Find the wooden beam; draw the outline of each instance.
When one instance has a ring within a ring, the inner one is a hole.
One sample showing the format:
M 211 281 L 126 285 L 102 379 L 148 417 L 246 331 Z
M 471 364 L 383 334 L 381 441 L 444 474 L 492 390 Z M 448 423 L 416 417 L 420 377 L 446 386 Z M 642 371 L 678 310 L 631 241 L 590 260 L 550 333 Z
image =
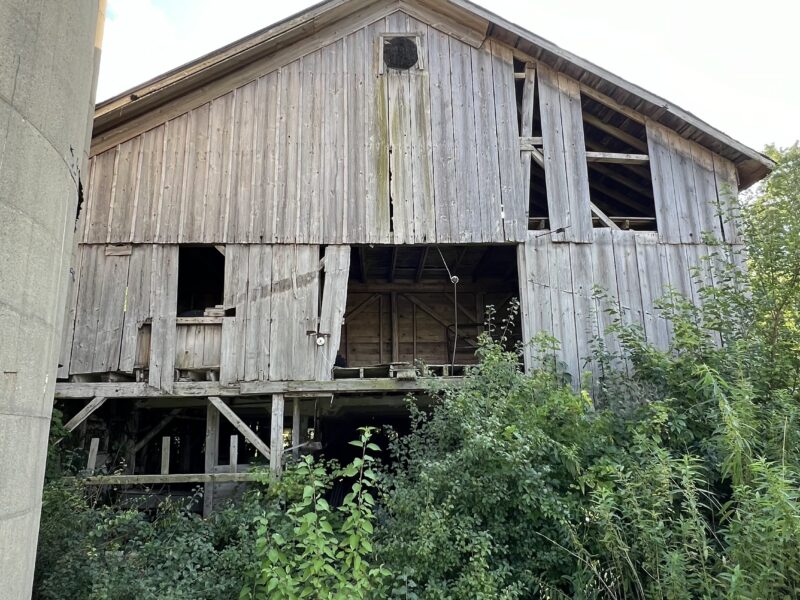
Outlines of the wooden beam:
M 204 464 L 204 469 L 206 474 L 211 474 L 217 465 L 217 461 L 219 437 L 219 412 L 213 404 L 208 404 L 207 407 Z M 203 504 L 203 516 L 208 517 L 211 513 L 213 509 L 214 479 L 203 480 L 204 485 Z
M 230 473 L 237 473 L 238 457 L 238 441 L 239 437 L 238 434 L 233 434 L 230 436 L 229 451 L 229 461 Z
M 422 250 L 417 266 L 415 277 L 415 282 L 419 282 L 422 278 L 425 264 L 426 263 L 430 247 L 425 245 Z
M 649 163 L 649 156 L 645 154 L 616 153 L 606 152 L 586 151 L 587 162 L 594 163 L 630 164 L 635 164 L 639 165 Z
M 580 87 L 581 93 L 627 117 L 636 122 L 643 124 L 645 123 L 645 117 L 632 109 L 617 102 L 611 98 L 581 82 Z
M 86 469 L 90 474 L 94 471 L 96 467 L 96 463 L 99 447 L 99 441 L 100 441 L 98 437 L 92 437 L 90 443 L 90 447 L 87 460 L 87 465 Z
M 210 396 L 208 399 L 221 414 L 244 436 L 246 440 L 252 444 L 265 458 L 270 459 L 270 448 L 260 439 L 258 435 L 254 432 L 235 414 L 233 410 L 229 407 L 218 397 Z
M 583 117 L 584 122 L 604 132 L 636 149 L 644 153 L 648 152 L 647 142 L 640 139 L 610 124 L 591 114 L 584 112 Z
M 623 192 L 618 191 L 599 183 L 594 183 L 590 183 L 590 188 L 594 189 L 619 202 L 622 204 L 639 212 L 644 212 L 641 204 L 625 196 Z
M 73 431 L 82 423 L 96 410 L 105 403 L 106 398 L 102 396 L 95 397 L 70 420 L 64 426 L 69 432 Z
M 292 446 L 293 448 L 292 453 L 295 460 L 299 460 L 299 448 L 301 441 L 301 426 L 300 403 L 300 399 L 296 396 L 293 400 L 292 429 Z
M 161 474 L 165 475 L 169 474 L 170 457 L 171 443 L 171 437 L 169 436 L 162 437 L 161 452 Z
M 523 151 L 529 151 L 536 150 L 542 147 L 543 144 L 542 137 L 537 137 L 525 136 L 519 138 L 520 150 Z
M 391 305 L 390 308 L 392 344 L 392 353 L 391 362 L 399 362 L 399 319 L 397 301 L 397 292 L 392 292 L 390 296 Z
M 272 450 L 270 458 L 270 465 L 273 477 L 280 477 L 282 470 L 283 438 L 284 402 L 284 398 L 283 394 L 272 394 L 272 404 L 270 428 L 271 433 L 270 437 Z
M 610 228 L 616 230 L 620 229 L 603 211 L 592 202 L 590 200 L 590 207 L 592 212 L 605 224 Z
M 133 449 L 134 454 L 140 451 L 145 446 L 169 424 L 182 410 L 181 408 L 174 409 L 160 421 L 140 440 L 136 444 Z
M 608 177 L 651 199 L 653 198 L 653 194 L 652 190 L 648 190 L 638 184 L 598 163 L 592 163 L 590 167 L 591 168 Z
M 113 475 L 89 477 L 82 480 L 84 484 L 92 486 L 109 485 L 121 486 L 126 485 L 155 485 L 189 483 L 203 483 L 210 486 L 216 483 L 240 483 L 260 480 L 262 476 L 260 473 L 239 472 L 235 473 L 180 474 L 155 475 Z

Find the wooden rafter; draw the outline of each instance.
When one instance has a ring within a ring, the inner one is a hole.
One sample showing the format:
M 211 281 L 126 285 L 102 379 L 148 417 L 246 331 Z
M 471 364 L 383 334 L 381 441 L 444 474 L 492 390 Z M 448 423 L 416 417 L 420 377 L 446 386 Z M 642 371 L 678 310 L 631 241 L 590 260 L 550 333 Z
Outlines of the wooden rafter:
M 584 111 L 583 117 L 584 122 L 606 133 L 641 152 L 645 153 L 648 152 L 647 143 L 624 131 L 604 121 L 599 118 Z
M 83 422 L 96 410 L 105 403 L 106 397 L 99 396 L 94 398 L 70 420 L 64 426 L 69 432 L 73 431 Z
M 590 201 L 590 207 L 592 212 L 605 224 L 612 229 L 620 229 L 601 209 L 597 207 L 597 205 Z

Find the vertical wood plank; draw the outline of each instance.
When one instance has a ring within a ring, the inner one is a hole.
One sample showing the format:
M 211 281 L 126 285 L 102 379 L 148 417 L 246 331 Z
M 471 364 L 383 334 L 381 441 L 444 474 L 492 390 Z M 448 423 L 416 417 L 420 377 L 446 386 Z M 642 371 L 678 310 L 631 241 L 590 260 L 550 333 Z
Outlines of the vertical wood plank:
M 161 125 L 142 134 L 141 153 L 141 168 L 138 182 L 136 208 L 132 239 L 133 243 L 148 243 L 154 241 L 157 228 L 162 189 L 162 176 L 164 164 L 165 138 L 166 125 Z
M 436 231 L 437 241 L 441 243 L 454 243 L 458 241 L 458 216 L 456 174 L 455 167 L 455 150 L 450 67 L 449 37 L 433 28 L 428 28 L 428 61 L 431 108 L 433 174 L 433 184 L 436 219 Z
M 130 373 L 134 369 L 140 327 L 144 321 L 150 317 L 152 252 L 152 245 L 136 245 L 132 249 L 128 274 L 123 327 L 119 361 L 119 370 Z
M 298 447 L 301 442 L 301 426 L 300 403 L 300 398 L 294 398 L 293 401 L 292 426 L 292 442 L 291 444 L 293 448 L 292 454 L 295 461 L 299 460 L 299 453 L 300 451 Z
M 364 53 L 365 69 L 365 90 L 366 106 L 364 127 L 367 134 L 365 149 L 365 163 L 366 167 L 365 188 L 367 234 L 367 241 L 371 243 L 391 243 L 390 228 L 388 106 L 385 76 L 379 76 L 380 34 L 386 31 L 385 19 L 381 19 L 370 25 L 366 31 L 366 39 L 372 41 L 372 48 Z
M 672 160 L 667 129 L 648 119 L 646 125 L 649 160 L 651 170 L 659 240 L 664 243 L 681 243 L 681 234 L 677 206 L 677 199 L 673 182 Z
M 213 473 L 218 461 L 219 431 L 219 413 L 216 407 L 209 403 L 207 407 L 206 418 L 205 448 L 204 455 L 204 472 L 207 474 Z M 213 509 L 214 483 L 208 482 L 204 484 L 203 505 L 203 518 L 208 517 L 211 513 Z
M 561 107 L 562 130 L 570 208 L 569 228 L 565 231 L 565 239 L 577 242 L 591 242 L 593 234 L 592 219 L 589 194 L 588 171 L 586 157 L 579 83 L 559 72 L 558 77 L 559 96 Z
M 341 340 L 341 332 L 347 297 L 347 285 L 349 273 L 350 253 L 350 246 L 327 246 L 325 250 L 325 277 L 319 323 L 319 333 L 327 336 L 326 344 L 317 351 L 315 380 L 332 380 L 332 371 Z
M 182 198 L 182 205 L 180 213 L 179 242 L 200 242 L 203 238 L 203 220 L 206 209 L 206 189 L 209 172 L 209 165 L 208 156 L 209 152 L 210 104 L 205 104 L 189 112 L 190 125 L 188 129 L 191 133 L 188 137 L 186 143 L 187 160 L 186 165 L 185 189 Z
M 111 243 L 122 243 L 130 241 L 134 223 L 135 198 L 140 164 L 140 152 L 142 136 L 138 136 L 120 145 L 118 150 L 117 173 L 114 189 L 114 209 L 110 219 L 108 238 Z
M 86 222 L 85 239 L 86 243 L 106 243 L 108 236 L 108 224 L 112 195 L 112 188 L 115 164 L 119 147 L 114 147 L 94 157 L 93 161 L 91 185 L 89 189 L 88 208 L 88 217 Z
M 235 90 L 233 142 L 230 195 L 227 224 L 227 242 L 246 243 L 250 241 L 252 210 L 252 192 L 254 145 L 253 131 L 255 118 L 256 82 L 252 82 Z
M 523 205 L 523 197 L 521 181 L 521 169 L 519 161 L 519 130 L 517 122 L 517 108 L 514 79 L 513 57 L 511 49 L 492 40 L 491 46 L 493 61 L 493 77 L 495 92 L 495 105 L 498 145 L 501 154 L 499 158 L 504 228 L 504 239 L 510 241 L 525 241 L 528 223 L 523 222 L 527 207 Z
M 503 241 L 502 212 L 502 197 L 500 177 L 499 156 L 494 99 L 493 70 L 491 53 L 484 48 L 478 49 L 472 48 L 470 52 L 473 84 L 475 132 L 476 142 L 480 140 L 481 148 L 477 155 L 481 233 L 480 240 L 486 242 L 492 241 L 497 242 Z
M 238 441 L 239 437 L 238 434 L 233 434 L 230 436 L 229 449 L 229 468 L 231 473 L 236 473 L 238 468 Z
M 701 222 L 697 199 L 697 192 L 694 177 L 694 166 L 689 143 L 674 132 L 669 132 L 668 136 L 671 159 L 674 194 L 681 241 L 685 243 L 698 243 L 702 242 L 701 231 Z
M 174 380 L 174 365 L 176 342 L 177 283 L 178 275 L 178 246 L 156 245 L 152 249 L 151 294 L 152 318 L 149 375 L 149 384 L 171 393 Z
M 83 245 L 82 250 L 82 256 L 78 282 L 79 286 L 69 372 L 75 374 L 91 372 L 94 349 L 98 325 L 99 302 L 101 297 L 103 268 L 105 259 L 104 245 Z
M 714 153 L 713 159 L 718 201 L 721 207 L 723 216 L 722 227 L 725 241 L 730 244 L 743 244 L 738 223 L 741 217 L 738 201 L 738 178 L 733 163 Z
M 554 234 L 551 240 L 560 242 L 569 239 L 566 228 L 571 225 L 573 219 L 571 212 L 572 204 L 570 200 L 568 179 L 566 170 L 565 153 L 558 74 L 545 65 L 539 65 L 538 75 L 543 143 L 543 152 L 545 164 L 545 174 L 549 219 L 551 230 L 565 229 L 564 233 Z
M 206 243 L 223 243 L 226 238 L 224 227 L 226 213 L 228 209 L 228 188 L 230 183 L 233 134 L 234 93 L 231 92 L 211 101 L 209 114 L 208 177 L 205 193 L 205 207 L 202 226 L 202 241 Z
M 161 474 L 164 475 L 169 474 L 170 459 L 171 441 L 171 436 L 162 436 L 161 453 Z
M 188 113 L 167 122 L 165 132 L 165 147 L 164 164 L 162 176 L 162 187 L 160 195 L 160 205 L 158 211 L 158 224 L 154 240 L 159 243 L 174 243 L 178 241 L 178 231 L 180 220 L 180 206 L 182 197 L 186 157 L 186 143 L 189 120 Z
M 284 400 L 284 394 L 273 394 L 272 397 L 270 439 L 270 468 L 274 477 L 280 477 L 282 470 L 283 440 Z

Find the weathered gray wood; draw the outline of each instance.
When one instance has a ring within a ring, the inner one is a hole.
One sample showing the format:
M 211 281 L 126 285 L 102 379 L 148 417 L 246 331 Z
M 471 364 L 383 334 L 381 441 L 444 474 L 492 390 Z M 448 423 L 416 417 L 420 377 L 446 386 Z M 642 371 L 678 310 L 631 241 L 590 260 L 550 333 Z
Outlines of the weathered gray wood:
M 249 247 L 247 294 L 247 301 L 244 330 L 245 344 L 244 380 L 263 380 L 267 378 L 269 371 L 270 345 L 271 295 L 273 255 L 271 246 L 254 246 Z
M 137 185 L 136 207 L 130 240 L 135 243 L 152 242 L 155 236 L 157 227 L 162 188 L 162 173 L 164 164 L 165 136 L 166 125 L 161 125 L 143 134 L 141 145 L 141 163 Z M 120 234 L 120 239 L 125 238 L 124 234 Z M 115 237 L 111 241 L 117 241 Z
M 271 454 L 270 459 L 270 469 L 274 477 L 279 477 L 282 472 L 282 458 L 284 442 L 283 437 L 284 401 L 284 394 L 273 394 L 272 399 L 270 435 Z
M 141 150 L 142 137 L 136 137 L 120 145 L 118 151 L 116 169 L 117 174 L 114 184 L 113 210 L 109 216 L 109 224 L 108 239 L 118 241 L 131 239 L 132 227 L 136 205 L 136 199 L 141 163 Z
M 243 483 L 255 481 L 260 481 L 263 476 L 259 473 L 244 472 L 240 473 L 233 472 L 231 473 L 187 474 L 150 475 L 112 475 L 88 477 L 82 480 L 86 486 L 134 486 L 143 485 L 148 486 L 170 484 L 197 483 L 204 483 L 209 490 L 214 484 L 225 483 Z M 212 511 L 209 505 L 208 513 L 204 512 L 205 517 Z M 204 509 L 206 497 L 204 492 Z
M 657 239 L 657 234 L 649 232 L 639 232 L 635 237 L 637 260 L 639 267 L 639 283 L 641 294 L 643 324 L 647 341 L 651 343 L 657 348 L 663 350 L 667 349 L 669 342 L 666 320 L 660 316 L 655 307 L 655 302 L 662 297 L 666 291 L 664 281 L 668 279 L 668 273 L 661 274 L 661 262 L 658 250 Z
M 99 279 L 93 283 L 101 287 L 100 296 L 96 299 L 98 311 L 97 316 L 98 320 L 97 331 L 92 359 L 91 372 L 104 372 L 118 369 L 121 337 L 125 313 L 128 272 L 130 256 L 109 256 L 104 251 L 102 260 L 104 264 L 102 275 L 98 271 Z
M 108 224 L 112 193 L 113 180 L 118 148 L 112 148 L 95 157 L 92 162 L 91 183 L 88 190 L 88 214 L 85 227 L 84 243 L 105 243 L 108 239 Z
M 522 189 L 520 163 L 515 159 L 519 151 L 519 131 L 517 123 L 517 106 L 515 92 L 512 51 L 507 47 L 492 40 L 491 47 L 493 68 L 494 100 L 496 118 L 498 145 L 502 153 L 499 163 L 503 212 L 504 239 L 510 241 L 524 241 L 527 229 L 527 221 L 525 217 L 528 207 L 524 203 L 524 196 Z M 507 153 L 511 148 L 511 158 Z
M 265 458 L 270 459 L 270 448 L 261 440 L 257 434 L 250 429 L 243 420 L 236 415 L 234 411 L 223 402 L 220 397 L 209 396 L 209 402 L 244 436 L 246 440 L 256 448 Z
M 738 200 L 738 185 L 736 169 L 731 162 L 717 155 L 713 155 L 714 170 L 717 187 L 717 197 L 722 210 L 722 227 L 725 241 L 730 244 L 742 244 L 738 222 L 741 218 Z
M 694 167 L 689 144 L 673 132 L 667 132 L 672 166 L 672 175 L 675 201 L 681 242 L 686 243 L 698 243 L 702 241 L 701 234 L 701 223 L 697 201 L 697 195 L 694 178 Z
M 90 446 L 88 454 L 87 461 L 86 472 L 93 473 L 96 467 L 97 455 L 98 455 L 99 445 L 100 439 L 96 437 L 92 437 L 90 442 Z
M 226 237 L 225 232 L 225 217 L 228 210 L 228 191 L 231 173 L 230 169 L 233 152 L 232 144 L 234 137 L 234 93 L 230 92 L 210 102 L 208 154 L 207 165 L 208 169 L 202 225 L 202 241 L 207 243 L 224 241 Z
M 81 261 L 77 284 L 78 288 L 74 329 L 70 359 L 69 373 L 91 373 L 94 348 L 98 325 L 98 317 L 102 279 L 101 275 L 105 259 L 104 245 L 83 245 L 81 252 Z
M 577 383 L 581 370 L 575 315 L 575 307 L 571 273 L 570 244 L 553 244 L 550 250 L 550 258 L 553 262 L 551 268 L 551 294 L 553 327 L 552 334 L 560 342 L 560 351 L 559 356 L 566 371 L 573 376 L 573 384 Z
M 144 321 L 150 317 L 152 252 L 152 247 L 148 245 L 136 245 L 132 250 L 128 271 L 124 318 L 122 329 L 119 362 L 119 370 L 130 374 L 133 370 L 135 363 L 139 333 L 139 329 Z
M 332 376 L 332 370 L 340 344 L 342 325 L 346 308 L 348 278 L 349 274 L 350 246 L 328 246 L 325 251 L 325 278 L 319 322 L 319 333 L 327 337 L 325 345 L 318 349 L 316 359 L 314 378 L 318 380 L 330 380 Z
M 481 232 L 481 242 L 503 239 L 502 212 L 502 197 L 500 175 L 500 151 L 498 144 L 494 98 L 493 69 L 491 53 L 484 49 L 470 49 L 471 58 L 475 119 L 475 138 L 481 145 L 481 149 L 477 154 L 477 163 L 480 204 Z M 441 239 L 437 230 L 437 240 Z
M 723 240 L 722 225 L 717 204 L 717 195 L 714 168 L 713 156 L 711 152 L 697 144 L 689 143 L 692 155 L 694 188 L 696 193 L 699 217 L 700 221 L 698 226 L 702 234 L 709 234 L 719 240 Z
M 178 231 L 180 220 L 180 205 L 183 192 L 183 186 L 186 158 L 186 143 L 188 131 L 189 117 L 187 113 L 166 123 L 164 136 L 165 142 L 164 163 L 162 171 L 162 183 L 158 213 L 158 221 L 154 241 L 161 243 L 174 243 L 178 241 Z
M 218 462 L 219 430 L 219 412 L 213 403 L 209 403 L 206 410 L 206 426 L 204 450 L 204 470 L 207 477 L 212 473 Z M 204 484 L 203 505 L 203 516 L 208 517 L 213 509 L 214 484 L 215 478 L 203 479 Z
M 452 90 L 450 78 L 450 63 L 449 38 L 434 29 L 429 29 L 427 41 L 428 45 L 428 63 L 431 105 L 433 176 L 433 183 L 435 203 L 437 240 L 441 242 L 456 242 L 458 238 L 458 218 L 456 172 L 454 162 L 455 150 L 452 102 Z
M 532 137 L 534 116 L 536 83 L 535 78 L 536 73 L 534 64 L 526 64 L 524 75 L 522 100 L 520 106 L 520 149 L 523 150 L 527 147 L 533 149 L 534 140 Z M 525 210 L 525 221 L 527 224 L 528 210 L 530 201 L 531 157 L 530 152 L 521 152 L 521 188 Z M 537 141 L 542 144 L 541 137 Z
M 238 453 L 238 441 L 239 437 L 237 433 L 230 436 L 229 453 L 229 467 L 231 473 L 237 473 Z
M 161 469 L 160 471 L 161 475 L 169 475 L 170 460 L 171 440 L 171 436 L 162 436 L 161 453 Z
M 638 165 L 647 164 L 649 160 L 648 154 L 615 153 L 611 152 L 586 151 L 587 162 L 594 163 L 629 164 Z
M 101 396 L 94 398 L 82 409 L 63 426 L 67 431 L 72 432 L 82 423 L 95 411 L 105 403 L 106 398 Z
M 663 127 L 648 119 L 646 126 L 656 214 L 660 242 L 668 243 L 678 243 L 682 242 L 677 206 L 678 200 L 673 182 L 673 176 L 671 154 L 669 146 L 669 134 Z
M 293 401 L 292 426 L 292 453 L 294 460 L 299 460 L 299 448 L 301 441 L 301 429 L 300 398 L 294 398 Z
M 365 147 L 366 180 L 365 191 L 367 241 L 371 243 L 387 243 L 390 239 L 389 159 L 388 105 L 387 100 L 386 81 L 384 77 L 376 77 L 379 68 L 380 54 L 380 34 L 387 30 L 384 18 L 367 27 L 366 38 L 367 47 L 364 53 L 365 71 L 368 75 L 365 79 L 364 89 L 366 106 L 364 125 L 367 136 Z
M 561 108 L 562 129 L 565 159 L 567 183 L 569 191 L 570 213 L 569 229 L 565 233 L 565 239 L 577 242 L 591 242 L 593 232 L 591 220 L 589 184 L 582 116 L 580 90 L 578 83 L 564 74 L 559 72 L 558 77 L 559 96 Z
M 557 73 L 548 67 L 540 65 L 538 73 L 541 118 L 543 138 L 543 152 L 545 164 L 545 175 L 550 229 L 554 231 L 564 229 L 564 232 L 552 235 L 553 241 L 562 241 L 572 239 L 572 232 L 567 233 L 566 229 L 572 222 L 570 195 L 566 169 L 564 140 L 562 123 L 560 93 Z
M 455 148 L 454 156 L 456 177 L 457 218 L 455 232 L 457 236 L 453 241 L 466 242 L 478 242 L 482 239 L 481 222 L 480 191 L 478 179 L 478 153 L 482 148 L 482 141 L 476 139 L 475 114 L 471 57 L 471 48 L 455 40 L 450 40 L 449 49 L 449 58 L 450 78 L 453 92 L 452 101 L 452 113 Z
M 149 384 L 169 392 L 174 381 L 174 363 L 176 343 L 176 327 L 175 323 L 177 307 L 178 251 L 178 246 L 154 245 L 152 253 L 151 286 L 152 327 L 149 371 Z

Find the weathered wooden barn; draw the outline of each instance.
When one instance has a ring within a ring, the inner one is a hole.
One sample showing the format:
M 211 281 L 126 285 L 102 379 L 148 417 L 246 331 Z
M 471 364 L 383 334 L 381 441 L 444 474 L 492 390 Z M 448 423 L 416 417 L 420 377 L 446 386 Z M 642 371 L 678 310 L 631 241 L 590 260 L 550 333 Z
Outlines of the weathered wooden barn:
M 626 320 L 642 323 L 648 339 L 667 345 L 670 327 L 653 306 L 669 285 L 698 300 L 689 269 L 710 253 L 704 233 L 733 248 L 739 243 L 733 199 L 738 191 L 767 175 L 772 162 L 678 107 L 464 0 L 330 0 L 97 105 L 87 189 L 80 213 L 57 396 L 91 443 L 90 468 L 127 463 L 123 474 L 92 480 L 98 483 L 171 484 L 204 482 L 208 510 L 214 490 L 247 478 L 247 466 L 258 453 L 277 471 L 286 452 L 331 447 L 352 433 L 352 425 L 399 415 L 405 392 L 424 391 L 432 378 L 459 378 L 470 363 L 490 305 L 500 319 L 516 297 L 522 310 L 513 336 L 526 341 L 543 329 L 561 340 L 560 360 L 576 379 L 589 364 L 589 339 L 604 333 L 610 319 L 591 291 L 596 284 L 607 290 Z M 237 448 L 242 435 L 249 451 Z

